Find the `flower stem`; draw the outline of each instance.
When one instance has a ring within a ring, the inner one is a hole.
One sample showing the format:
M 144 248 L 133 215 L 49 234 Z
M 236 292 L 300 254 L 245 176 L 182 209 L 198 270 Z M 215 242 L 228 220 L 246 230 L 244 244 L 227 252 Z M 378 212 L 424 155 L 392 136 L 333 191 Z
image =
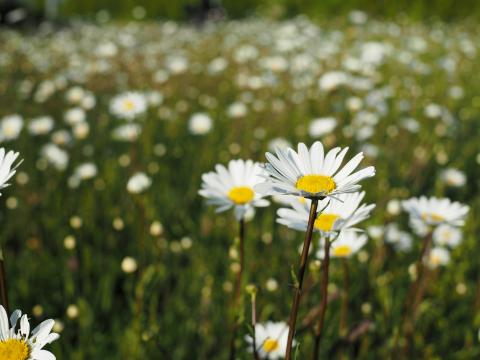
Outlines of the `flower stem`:
M 8 315 L 9 313 L 10 315 L 8 298 L 7 285 L 7 279 L 5 270 L 4 263 L 3 249 L 0 248 L 0 292 L 1 302 L 5 309 Z
M 242 279 L 244 264 L 244 247 L 245 227 L 245 223 L 243 218 L 239 222 L 239 263 L 240 267 L 236 278 L 234 300 L 234 321 L 233 325 L 231 338 L 230 343 L 230 351 L 229 360 L 235 360 L 236 348 L 235 343 L 238 327 L 238 321 L 237 317 L 240 310 L 241 299 Z
M 304 242 L 300 261 L 300 265 L 296 281 L 295 292 L 291 309 L 289 321 L 289 328 L 285 360 L 291 360 L 292 352 L 293 340 L 295 333 L 295 329 L 299 305 L 302 292 L 303 280 L 306 269 L 309 251 L 313 232 L 314 224 L 317 215 L 318 199 L 312 199 L 311 204 L 308 224 Z
M 324 258 L 322 264 L 321 296 L 321 302 L 320 307 L 319 318 L 315 332 L 314 346 L 313 355 L 312 359 L 315 360 L 319 358 L 320 344 L 323 332 L 322 332 L 324 323 L 327 305 L 328 299 L 328 290 L 327 292 L 328 284 L 329 271 L 330 253 L 330 240 L 327 235 L 324 239 Z
M 413 333 L 416 317 L 417 308 L 423 297 L 425 284 L 424 283 L 424 279 L 427 268 L 425 267 L 424 260 L 430 249 L 432 241 L 432 231 L 424 237 L 420 254 L 416 264 L 416 278 L 409 289 L 407 297 L 405 301 L 403 318 L 402 319 L 402 323 L 401 332 L 403 329 L 403 334 L 405 338 L 404 353 L 406 355 L 408 354 L 410 347 L 411 337 Z
M 349 278 L 349 274 L 348 259 L 344 258 L 341 259 L 343 274 L 343 289 L 341 303 L 340 315 L 339 330 L 339 334 L 341 338 L 347 337 L 348 327 L 348 309 L 349 287 L 350 280 Z M 345 355 L 341 349 L 339 358 L 343 359 Z
M 256 314 L 256 291 L 251 294 L 252 316 L 251 320 L 252 324 L 253 338 L 253 356 L 254 360 L 259 360 L 258 349 L 257 350 L 256 339 L 256 321 L 257 323 Z

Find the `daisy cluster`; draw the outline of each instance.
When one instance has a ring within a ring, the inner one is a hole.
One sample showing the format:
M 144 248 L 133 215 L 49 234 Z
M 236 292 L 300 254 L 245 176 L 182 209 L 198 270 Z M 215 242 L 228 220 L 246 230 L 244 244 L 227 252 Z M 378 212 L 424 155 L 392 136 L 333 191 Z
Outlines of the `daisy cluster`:
M 240 219 L 251 224 L 246 240 L 247 265 L 256 271 L 249 280 L 259 284 L 259 320 L 256 343 L 260 357 L 274 358 L 284 355 L 287 299 L 291 296 L 289 266 L 298 262 L 297 248 L 307 225 L 311 203 L 318 200 L 310 268 L 317 271 L 326 254 L 321 239 L 331 239 L 330 256 L 348 261 L 352 276 L 351 320 L 375 323 L 359 350 L 361 357 L 384 357 L 391 347 L 391 319 L 399 317 L 396 299 L 408 286 L 406 271 L 425 237 L 432 236 L 432 245 L 424 260 L 433 268 L 442 265 L 457 266 L 451 277 L 440 277 L 431 285 L 438 301 L 417 336 L 435 357 L 455 349 L 475 358 L 479 350 L 471 331 L 480 325 L 457 301 L 476 304 L 477 243 L 478 225 L 468 217 L 478 212 L 478 169 L 480 162 L 478 143 L 480 48 L 478 25 L 434 22 L 427 25 L 404 19 L 379 21 L 357 11 L 352 16 L 316 22 L 304 16 L 282 21 L 255 19 L 206 23 L 204 27 L 167 21 L 151 23 L 75 23 L 60 29 L 44 26 L 34 34 L 0 30 L 0 145 L 13 151 L 0 151 L 0 192 L 7 211 L 2 212 L 2 241 L 14 263 L 7 263 L 7 272 L 16 274 L 14 291 L 26 297 L 36 320 L 45 313 L 31 284 L 39 283 L 52 300 L 47 309 L 60 317 L 57 333 L 68 322 L 59 356 L 94 358 L 156 358 L 160 349 L 175 358 L 225 357 L 225 341 L 225 295 L 234 292 L 232 277 L 239 272 L 240 255 L 229 232 Z M 31 346 L 20 321 L 2 321 L 4 334 Z M 335 260 L 328 290 L 333 300 L 339 292 L 341 273 Z M 198 198 L 198 191 L 216 211 L 231 211 L 233 216 L 215 216 Z M 245 334 L 244 351 L 252 350 L 253 334 Z M 314 308 L 316 295 L 307 295 L 304 309 Z M 447 319 L 439 313 L 459 309 Z M 316 281 L 319 273 L 314 271 L 306 283 Z M 337 316 L 334 310 L 327 316 L 332 324 Z M 230 261 L 229 271 L 224 268 L 226 252 Z M 410 228 L 400 213 L 408 212 Z M 25 160 L 20 168 L 17 150 Z M 16 183 L 15 193 L 6 185 Z

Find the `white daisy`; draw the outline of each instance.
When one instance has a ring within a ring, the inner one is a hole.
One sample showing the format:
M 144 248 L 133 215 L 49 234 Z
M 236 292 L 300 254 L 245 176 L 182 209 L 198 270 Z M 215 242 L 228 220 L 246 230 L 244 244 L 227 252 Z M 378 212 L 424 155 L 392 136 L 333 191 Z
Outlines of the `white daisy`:
M 432 269 L 436 268 L 440 266 L 444 266 L 448 264 L 450 260 L 450 253 L 447 249 L 440 247 L 433 247 L 428 254 L 424 259 L 424 260 L 428 267 Z
M 42 147 L 41 152 L 42 156 L 51 164 L 58 170 L 63 170 L 67 167 L 69 160 L 69 154 L 65 151 L 56 145 L 52 143 L 48 143 Z
M 411 235 L 407 232 L 401 231 L 396 223 L 390 223 L 385 228 L 385 242 L 390 244 L 398 251 L 408 251 L 412 248 L 413 239 Z
M 454 187 L 461 187 L 465 185 L 467 180 L 466 177 L 465 173 L 457 169 L 453 168 L 449 168 L 442 171 L 441 175 L 441 179 L 448 185 Z
M 405 211 L 409 213 L 411 227 L 421 236 L 425 235 L 430 229 L 442 224 L 448 224 L 454 226 L 464 226 L 465 218 L 469 211 L 469 207 L 458 202 L 453 202 L 449 199 L 445 198 L 440 199 L 435 197 L 428 198 L 422 195 L 420 198 L 412 198 L 401 203 Z
M 1 190 L 9 186 L 9 183 L 7 183 L 12 176 L 16 174 L 16 169 L 20 164 L 21 162 L 17 163 L 16 165 L 12 167 L 13 164 L 20 154 L 17 152 L 10 151 L 6 154 L 4 148 L 0 148 L 0 190 Z M 1 192 L 0 195 L 1 197 Z
M 218 206 L 216 210 L 218 212 L 225 211 L 233 207 L 235 208 L 235 215 L 238 220 L 244 218 L 246 211 L 253 207 L 264 207 L 269 205 L 268 201 L 262 198 L 264 196 L 254 191 L 254 186 L 262 181 L 263 170 L 260 164 L 256 163 L 251 160 L 231 160 L 228 165 L 228 168 L 219 164 L 215 166 L 216 171 L 207 173 L 202 176 L 203 183 L 199 194 L 207 199 L 207 203 Z
M 139 172 L 135 174 L 128 180 L 127 187 L 128 192 L 135 194 L 141 193 L 142 192 L 149 188 L 152 182 L 152 181 L 146 174 L 142 172 Z
M 74 176 L 79 179 L 82 180 L 87 180 L 92 178 L 96 176 L 98 172 L 97 166 L 94 164 L 89 162 L 87 163 L 83 163 L 77 166 L 74 172 Z
M 269 163 L 265 165 L 268 180 L 256 186 L 257 191 L 266 195 L 283 194 L 288 194 L 310 198 L 321 198 L 329 196 L 335 196 L 342 193 L 350 193 L 358 191 L 361 187 L 358 182 L 364 179 L 376 175 L 373 165 L 353 173 L 363 158 L 363 153 L 359 153 L 340 169 L 340 167 L 348 149 L 337 147 L 331 150 L 324 156 L 323 145 L 317 140 L 309 150 L 303 142 L 298 145 L 298 153 L 291 148 L 283 150 L 277 149 L 276 156 L 267 152 L 266 157 Z
M 286 351 L 288 336 L 288 325 L 284 322 L 273 322 L 269 321 L 265 323 L 257 323 L 255 326 L 255 343 L 258 354 L 262 359 L 274 360 L 284 358 Z M 253 338 L 250 336 L 246 336 L 246 340 L 250 346 L 250 351 L 253 352 L 252 346 L 253 344 Z
M 457 228 L 451 226 L 447 224 L 441 224 L 434 230 L 433 235 L 433 241 L 436 245 L 443 246 L 456 247 L 461 243 L 462 239 L 462 231 Z
M 113 98 L 110 103 L 110 112 L 119 118 L 129 120 L 133 120 L 138 116 L 146 112 L 147 108 L 147 103 L 146 99 L 144 95 L 138 92 L 128 92 L 123 94 L 118 95 Z
M 370 212 L 375 208 L 374 204 L 367 205 L 365 204 L 360 204 L 365 195 L 365 191 L 360 193 L 344 194 L 338 195 L 338 199 L 331 199 L 327 198 L 321 201 L 318 206 L 317 214 L 314 224 L 314 229 L 325 236 L 333 237 L 339 231 L 343 229 L 349 228 L 366 219 L 370 216 Z M 290 202 L 291 208 L 282 208 L 277 211 L 278 218 L 277 222 L 295 230 L 306 231 L 308 224 L 310 207 L 311 201 L 307 199 L 291 197 Z
M 204 135 L 210 132 L 213 126 L 213 122 L 211 118 L 208 114 L 204 113 L 194 113 L 190 118 L 188 122 L 188 129 L 191 134 L 196 135 Z
M 54 121 L 52 117 L 48 116 L 40 116 L 42 117 L 33 118 L 28 125 L 28 129 L 30 133 L 31 134 L 35 136 L 36 135 L 43 135 L 47 134 L 53 129 L 54 125 Z
M 365 234 L 359 234 L 358 232 L 350 230 L 346 230 L 340 232 L 339 236 L 331 243 L 330 253 L 330 257 L 337 258 L 350 258 L 354 254 L 358 252 L 366 243 L 368 238 Z M 324 249 L 321 247 L 317 253 L 317 258 L 323 259 L 324 255 Z M 320 244 L 323 248 L 324 243 L 321 238 Z
M 17 139 L 21 132 L 23 128 L 24 122 L 21 116 L 16 114 L 14 115 L 9 115 L 2 118 L 0 122 L 0 141 L 6 141 L 13 140 Z
M 15 310 L 10 317 L 10 322 L 4 307 L 0 305 L 0 359 L 5 360 L 55 360 L 55 356 L 50 352 L 42 349 L 44 346 L 51 343 L 59 338 L 58 333 L 50 333 L 54 324 L 54 320 L 45 320 L 32 331 L 30 333 L 30 325 L 26 314 L 22 315 L 21 310 Z M 18 322 L 20 326 L 16 329 Z
M 124 124 L 118 127 L 113 130 L 112 135 L 115 140 L 131 142 L 136 141 L 141 133 L 142 129 L 140 125 L 133 123 L 127 123 L 129 124 Z

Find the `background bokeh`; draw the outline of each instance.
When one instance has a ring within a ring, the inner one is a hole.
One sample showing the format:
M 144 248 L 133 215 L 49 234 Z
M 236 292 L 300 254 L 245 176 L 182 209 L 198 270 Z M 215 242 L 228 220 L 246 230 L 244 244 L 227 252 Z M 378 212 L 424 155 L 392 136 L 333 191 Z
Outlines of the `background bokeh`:
M 349 358 L 374 359 L 389 357 L 410 278 L 408 267 L 417 260 L 421 240 L 411 232 L 398 201 L 414 196 L 435 195 L 468 204 L 471 208 L 461 245 L 452 250 L 450 264 L 434 271 L 415 334 L 415 358 L 475 359 L 479 357 L 480 300 L 479 235 L 480 111 L 479 1 L 222 1 L 222 19 L 192 22 L 188 19 L 200 19 L 193 2 L 81 1 L 63 1 L 48 27 L 41 17 L 21 30 L 6 24 L 0 30 L 0 96 L 1 146 L 19 151 L 24 160 L 11 187 L 1 192 L 0 239 L 5 252 L 11 305 L 27 311 L 36 323 L 45 318 L 55 318 L 62 338 L 50 347 L 59 359 L 226 359 L 230 319 L 228 310 L 234 276 L 236 223 L 232 213 L 215 214 L 198 195 L 202 174 L 231 159 L 243 157 L 265 162 L 264 152 L 276 145 L 320 139 L 326 147 L 351 146 L 350 154 L 364 150 L 367 164 L 375 165 L 378 174 L 364 183 L 367 201 L 378 205 L 374 213 L 361 227 L 369 230 L 369 244 L 348 263 L 351 278 L 349 322 L 351 326 L 369 322 L 369 330 L 345 350 Z M 258 286 L 258 316 L 261 321 L 287 319 L 292 294 L 290 268 L 297 263 L 302 234 L 275 224 L 276 203 L 258 211 L 247 225 L 246 265 L 248 282 Z M 128 91 L 140 92 L 148 101 L 147 111 L 131 122 L 117 118 L 109 109 L 112 98 Z M 339 300 L 328 308 L 323 356 L 336 357 Z M 313 261 L 306 281 L 308 290 L 302 302 L 300 322 L 319 301 L 318 263 Z M 151 177 L 152 185 L 139 195 L 127 192 L 127 181 L 139 170 Z M 245 319 L 238 341 L 241 358 L 249 358 L 243 337 L 248 334 L 249 304 L 245 295 Z M 342 266 L 333 260 L 330 294 L 340 291 L 342 280 Z M 28 127 L 40 115 L 53 118 L 53 128 L 41 133 Z M 307 358 L 313 341 L 306 330 L 301 338 L 301 358 Z M 5 124 L 16 113 L 22 124 L 16 136 L 4 137 L 15 132 Z M 335 128 L 324 132 L 314 119 L 334 118 Z M 132 122 L 140 129 L 119 138 L 116 129 Z M 410 247 L 396 247 L 400 230 L 413 239 Z M 27 12 L 42 13 L 48 4 L 31 2 Z M 211 119 L 211 129 L 192 120 L 200 113 Z M 465 181 L 448 180 L 448 169 L 458 169 Z M 56 146 L 54 153 L 45 150 L 46 145 Z

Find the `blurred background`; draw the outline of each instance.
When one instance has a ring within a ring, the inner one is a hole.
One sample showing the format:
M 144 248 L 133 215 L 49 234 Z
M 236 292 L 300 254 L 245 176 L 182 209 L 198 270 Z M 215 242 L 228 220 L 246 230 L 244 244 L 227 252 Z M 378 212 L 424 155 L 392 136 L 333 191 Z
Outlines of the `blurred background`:
M 288 0 L 247 0 L 243 1 L 225 0 L 158 1 L 110 0 L 97 1 L 93 0 L 77 1 L 71 0 L 2 0 L 2 12 L 6 13 L 9 9 L 21 7 L 34 17 L 43 17 L 53 20 L 62 20 L 83 18 L 92 19 L 99 17 L 121 20 L 138 19 L 167 19 L 179 21 L 186 21 L 206 16 L 213 18 L 224 17 L 236 19 L 252 16 L 265 16 L 275 18 L 285 18 L 305 14 L 312 18 L 326 18 L 348 14 L 352 9 L 360 9 L 373 17 L 389 18 L 401 16 L 407 16 L 412 19 L 421 20 L 441 19 L 447 21 L 469 19 L 478 20 L 480 13 L 480 4 L 474 0 L 457 1 L 451 0 L 411 0 L 389 1 L 353 0 L 340 1 L 334 0 L 316 1 L 304 0 L 300 1 Z
M 419 195 L 446 197 L 472 207 L 458 243 L 445 246 L 449 258 L 432 271 L 414 338 L 414 359 L 477 359 L 480 355 L 480 269 L 479 265 L 480 157 L 480 1 L 471 0 L 399 0 L 395 1 L 351 0 L 206 1 L 58 0 L 38 1 L 0 0 L 0 146 L 20 152 L 24 160 L 10 187 L 2 191 L 0 202 L 0 242 L 4 250 L 11 307 L 26 311 L 35 323 L 54 317 L 61 339 L 49 346 L 59 359 L 227 359 L 233 285 L 238 263 L 237 224 L 231 212 L 217 214 L 198 196 L 202 174 L 237 157 L 265 162 L 265 150 L 319 140 L 327 147 L 350 146 L 349 157 L 362 150 L 366 156 L 364 165 L 375 165 L 377 176 L 363 183 L 367 202 L 378 205 L 372 217 L 359 226 L 370 236 L 367 245 L 347 261 L 350 277 L 348 328 L 356 337 L 339 343 L 340 297 L 344 283 L 342 263 L 332 260 L 330 293 L 333 297 L 327 315 L 321 358 L 343 358 L 376 359 L 390 357 L 401 318 L 404 299 L 412 279 L 411 265 L 417 260 L 422 240 L 410 227 L 399 201 Z M 302 234 L 276 224 L 276 210 L 282 205 L 273 200 L 271 206 L 251 214 L 246 231 L 246 282 L 258 286 L 258 321 L 287 321 L 292 293 L 290 269 L 297 264 Z M 309 357 L 312 345 L 307 314 L 319 303 L 319 263 L 313 253 L 299 319 L 305 330 L 299 335 L 301 360 Z M 244 339 L 249 333 L 250 304 L 244 292 L 244 316 L 237 340 L 240 360 L 251 358 Z

